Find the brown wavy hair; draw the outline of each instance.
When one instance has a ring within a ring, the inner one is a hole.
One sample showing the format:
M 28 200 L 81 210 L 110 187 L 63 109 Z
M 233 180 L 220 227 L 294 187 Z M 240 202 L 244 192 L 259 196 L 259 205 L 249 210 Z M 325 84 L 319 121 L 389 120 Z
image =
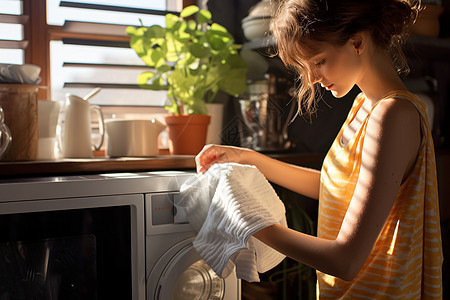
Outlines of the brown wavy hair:
M 298 74 L 298 88 L 297 92 L 299 104 L 298 113 L 311 113 L 315 111 L 317 102 L 316 91 L 307 64 L 307 59 L 318 53 L 320 43 L 326 42 L 339 46 L 343 45 L 358 32 L 366 31 L 370 33 L 373 40 L 380 49 L 386 49 L 391 56 L 394 67 L 401 76 L 409 74 L 409 68 L 402 48 L 410 27 L 416 20 L 420 5 L 420 1 L 413 2 L 405 0 L 288 0 L 278 0 L 279 4 L 272 17 L 270 29 L 276 41 L 276 53 L 287 67 Z

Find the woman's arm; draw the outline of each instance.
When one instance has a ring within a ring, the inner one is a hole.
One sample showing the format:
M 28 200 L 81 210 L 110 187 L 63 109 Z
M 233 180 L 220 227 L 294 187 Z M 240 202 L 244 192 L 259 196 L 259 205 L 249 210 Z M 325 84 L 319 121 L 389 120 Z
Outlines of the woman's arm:
M 199 172 L 205 172 L 213 163 L 235 162 L 237 163 L 255 165 L 259 170 L 269 181 L 303 195 L 317 200 L 319 196 L 320 171 L 316 170 L 292 165 L 285 163 L 249 149 L 235 147 L 214 145 L 208 145 L 196 156 L 197 168 Z
M 352 280 L 357 274 L 367 259 L 381 231 L 393 205 L 400 186 L 414 164 L 420 145 L 420 119 L 417 111 L 411 104 L 404 100 L 400 101 L 388 100 L 378 105 L 371 115 L 367 128 L 363 149 L 361 170 L 354 194 L 336 240 L 327 240 L 307 235 L 279 225 L 270 226 L 254 234 L 258 239 L 282 253 L 294 259 L 321 271 L 341 278 L 345 280 Z

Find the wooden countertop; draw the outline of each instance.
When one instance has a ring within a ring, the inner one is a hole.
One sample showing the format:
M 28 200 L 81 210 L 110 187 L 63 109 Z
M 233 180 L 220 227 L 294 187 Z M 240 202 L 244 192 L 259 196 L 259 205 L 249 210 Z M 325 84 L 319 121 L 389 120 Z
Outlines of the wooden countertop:
M 75 174 L 99 173 L 151 171 L 158 170 L 178 170 L 195 169 L 195 156 L 185 155 L 171 155 L 167 154 L 154 157 L 139 158 L 131 157 L 116 158 L 98 157 L 90 159 L 62 159 L 47 161 L 37 161 L 0 162 L 0 177 L 6 178 L 11 177 L 36 176 L 62 175 Z M 294 164 L 320 167 L 324 156 L 320 154 L 293 154 L 270 154 L 271 157 Z

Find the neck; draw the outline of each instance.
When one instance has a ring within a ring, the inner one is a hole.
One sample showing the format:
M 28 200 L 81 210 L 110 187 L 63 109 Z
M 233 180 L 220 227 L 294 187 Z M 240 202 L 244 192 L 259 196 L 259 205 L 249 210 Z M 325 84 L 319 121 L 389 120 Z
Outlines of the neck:
M 363 74 L 357 84 L 364 93 L 368 102 L 373 106 L 378 101 L 383 98 L 387 94 L 395 90 L 407 90 L 394 67 L 390 57 L 385 51 L 379 51 L 379 50 L 372 53 L 367 53 L 365 57 L 362 57 L 364 63 Z

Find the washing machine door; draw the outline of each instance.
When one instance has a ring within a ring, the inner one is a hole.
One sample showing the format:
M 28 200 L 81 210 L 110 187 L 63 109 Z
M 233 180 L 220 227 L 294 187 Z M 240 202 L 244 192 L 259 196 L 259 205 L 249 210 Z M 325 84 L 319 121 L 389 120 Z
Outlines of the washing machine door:
M 166 300 L 170 299 L 175 300 L 195 299 L 196 300 L 217 300 L 224 299 L 225 291 L 225 280 L 217 276 L 213 270 L 204 262 L 192 246 L 193 237 L 181 242 L 170 249 L 165 253 L 157 263 L 150 274 L 149 279 L 150 292 L 149 299 L 162 300 Z M 154 294 L 151 295 L 153 290 Z

